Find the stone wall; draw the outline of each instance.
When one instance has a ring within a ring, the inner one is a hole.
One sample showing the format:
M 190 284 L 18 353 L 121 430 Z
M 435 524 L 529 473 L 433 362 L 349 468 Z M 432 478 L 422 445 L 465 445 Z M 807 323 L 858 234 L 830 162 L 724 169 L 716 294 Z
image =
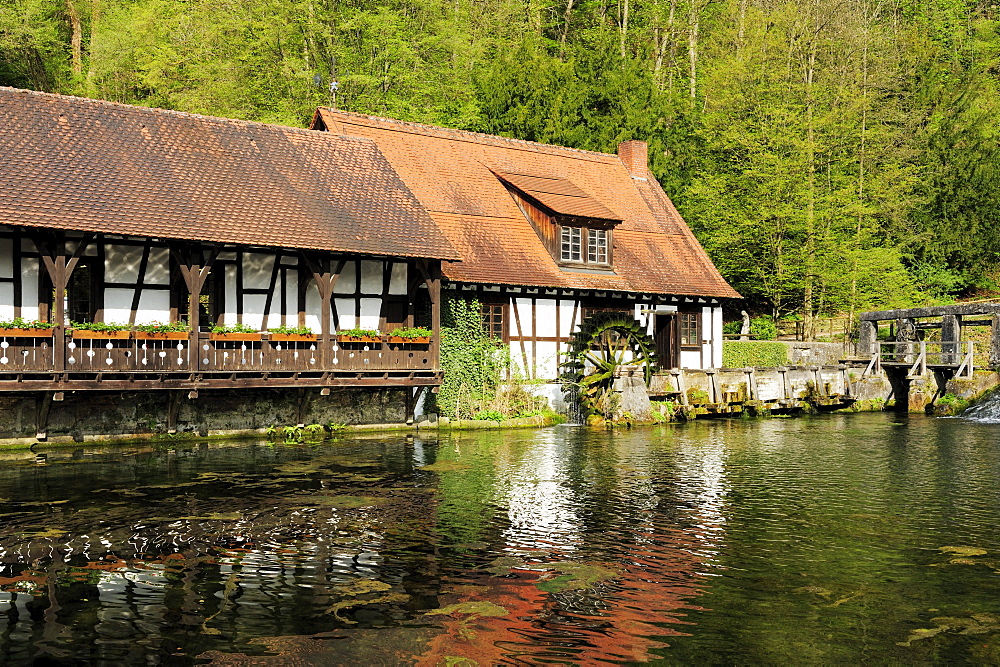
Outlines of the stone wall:
M 320 395 L 320 389 L 293 389 L 201 390 L 198 398 L 189 398 L 184 391 L 178 403 L 176 432 L 206 435 L 249 432 L 301 423 L 374 424 L 406 422 L 406 389 L 332 388 L 328 396 Z M 47 422 L 47 440 L 53 442 L 149 437 L 167 433 L 170 393 L 165 391 L 141 392 L 67 392 L 62 402 L 52 402 Z M 41 401 L 36 394 L 12 395 L 0 396 L 0 444 L 21 444 L 36 441 L 36 421 Z

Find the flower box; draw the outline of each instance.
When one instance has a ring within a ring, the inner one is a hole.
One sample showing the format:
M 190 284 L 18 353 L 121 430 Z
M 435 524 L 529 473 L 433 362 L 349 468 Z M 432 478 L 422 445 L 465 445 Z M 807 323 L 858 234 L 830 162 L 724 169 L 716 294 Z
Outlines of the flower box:
M 119 340 L 126 340 L 130 338 L 132 333 L 130 330 L 125 330 L 113 332 L 107 331 L 77 330 L 75 329 L 70 332 L 73 339 L 96 339 Z
M 388 340 L 390 344 L 410 344 L 425 345 L 430 343 L 431 339 L 430 337 L 417 337 L 413 338 L 397 336 L 390 336 Z
M 252 341 L 261 341 L 261 333 L 232 332 L 230 333 L 210 333 L 209 339 L 213 341 L 241 341 L 245 342 Z
M 190 337 L 190 332 L 184 331 L 155 332 L 146 332 L 136 331 L 134 334 L 134 338 L 138 340 L 186 340 Z
M 273 342 L 313 342 L 317 341 L 317 334 L 294 334 L 272 333 L 268 333 L 268 339 Z
M 53 334 L 54 329 L 50 328 L 40 329 L 0 328 L 0 337 L 45 338 L 51 338 Z
M 358 337 L 339 335 L 337 338 L 340 343 L 365 344 L 376 344 L 382 342 L 381 338 L 368 336 Z

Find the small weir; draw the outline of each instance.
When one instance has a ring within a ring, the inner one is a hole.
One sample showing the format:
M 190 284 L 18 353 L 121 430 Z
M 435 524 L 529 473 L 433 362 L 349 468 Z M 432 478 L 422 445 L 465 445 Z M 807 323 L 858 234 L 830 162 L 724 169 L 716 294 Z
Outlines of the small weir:
M 988 397 L 983 401 L 965 410 L 960 416 L 965 419 L 982 423 L 991 424 L 1000 423 L 1000 392 L 995 392 Z

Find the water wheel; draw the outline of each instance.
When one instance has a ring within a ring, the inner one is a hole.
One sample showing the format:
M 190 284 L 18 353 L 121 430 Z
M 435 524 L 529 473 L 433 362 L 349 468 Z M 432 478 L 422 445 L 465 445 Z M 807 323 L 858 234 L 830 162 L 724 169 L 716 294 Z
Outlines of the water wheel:
M 585 319 L 569 341 L 570 350 L 568 358 L 562 365 L 563 372 L 561 378 L 571 403 L 579 403 L 582 418 L 597 413 L 607 416 L 611 411 L 608 400 L 618 373 L 629 369 L 642 371 L 645 382 L 649 384 L 656 362 L 654 341 L 646 332 L 645 327 L 627 313 L 598 312 Z

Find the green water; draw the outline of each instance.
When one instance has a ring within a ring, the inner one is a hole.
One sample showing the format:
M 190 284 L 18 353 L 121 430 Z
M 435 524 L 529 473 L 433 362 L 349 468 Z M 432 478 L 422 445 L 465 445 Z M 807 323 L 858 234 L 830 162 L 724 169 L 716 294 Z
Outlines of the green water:
M 611 433 L 564 426 L 544 430 L 342 439 L 321 444 L 222 443 L 70 450 L 0 454 L 0 664 L 392 664 L 459 665 L 658 662 L 670 664 L 997 664 L 1000 659 L 1000 424 L 885 414 L 859 414 L 751 421 L 711 421 Z

